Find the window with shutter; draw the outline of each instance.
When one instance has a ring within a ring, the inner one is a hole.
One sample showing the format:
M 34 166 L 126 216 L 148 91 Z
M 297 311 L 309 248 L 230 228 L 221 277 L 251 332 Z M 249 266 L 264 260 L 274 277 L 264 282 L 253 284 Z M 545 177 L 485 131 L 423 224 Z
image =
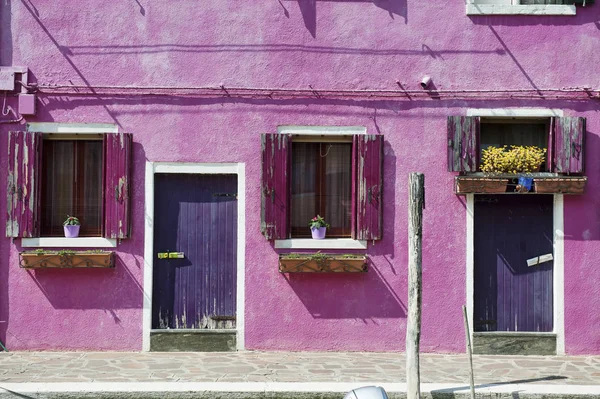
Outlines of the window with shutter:
M 585 117 L 522 118 L 506 117 L 490 118 L 451 116 L 448 119 L 448 171 L 465 173 L 476 172 L 480 170 L 481 151 L 486 148 L 492 146 L 498 147 L 515 145 L 520 146 L 537 146 L 547 150 L 547 159 L 540 171 L 561 174 L 580 174 L 584 172 L 585 134 Z
M 10 237 L 55 237 L 64 236 L 62 224 L 68 215 L 78 217 L 81 223 L 80 237 L 128 238 L 130 234 L 129 211 L 129 196 L 132 135 L 127 133 L 79 134 L 45 134 L 39 131 L 31 132 L 10 132 L 9 137 L 9 157 L 8 188 L 9 210 L 6 233 Z
M 263 134 L 262 139 L 262 215 L 261 230 L 267 239 L 283 240 L 291 238 L 310 237 L 309 220 L 317 214 L 323 216 L 331 226 L 328 230 L 327 238 L 351 238 L 359 240 L 377 240 L 382 238 L 382 194 L 383 136 L 361 134 L 333 137 L 329 139 L 321 136 L 309 136 L 285 134 Z

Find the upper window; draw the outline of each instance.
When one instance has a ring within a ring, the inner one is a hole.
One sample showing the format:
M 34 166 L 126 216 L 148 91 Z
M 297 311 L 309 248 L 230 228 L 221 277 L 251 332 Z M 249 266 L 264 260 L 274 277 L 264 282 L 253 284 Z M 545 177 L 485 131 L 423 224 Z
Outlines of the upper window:
M 329 141 L 325 135 L 280 134 L 262 134 L 263 163 L 262 178 L 262 232 L 269 239 L 282 239 L 310 237 L 308 222 L 317 214 L 323 216 L 331 226 L 327 233 L 327 238 L 352 238 L 360 240 L 371 240 L 380 239 L 382 235 L 382 182 L 383 136 L 362 134 L 332 136 Z
M 566 174 L 580 174 L 584 172 L 585 118 L 575 117 L 529 118 L 491 118 L 451 116 L 448 120 L 448 170 L 459 172 L 477 172 L 480 168 L 481 150 L 491 146 L 517 145 L 530 146 L 534 145 L 547 150 L 547 158 L 545 163 L 542 167 L 542 171 Z
M 592 4 L 595 0 L 471 0 L 466 4 L 467 15 L 562 15 L 576 15 L 576 10 L 575 5 L 587 5 Z
M 80 235 L 110 238 L 126 238 L 130 235 L 129 212 L 129 191 L 132 136 L 128 133 L 83 134 L 79 135 L 47 134 L 37 131 L 9 132 L 8 192 L 8 216 L 6 232 L 8 237 L 24 237 L 57 236 L 64 234 L 62 224 L 68 215 L 78 217 L 81 223 Z

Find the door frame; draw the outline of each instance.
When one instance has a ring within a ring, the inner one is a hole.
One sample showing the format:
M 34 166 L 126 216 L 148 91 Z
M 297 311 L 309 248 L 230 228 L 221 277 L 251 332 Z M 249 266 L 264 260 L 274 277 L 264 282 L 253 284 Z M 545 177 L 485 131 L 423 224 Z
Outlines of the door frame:
M 154 162 L 147 161 L 145 169 L 145 196 L 144 217 L 145 221 L 144 258 L 143 302 L 142 339 L 142 351 L 150 351 L 150 339 L 152 316 L 152 298 L 154 255 L 154 181 L 156 173 L 191 174 L 237 174 L 238 207 L 237 228 L 237 284 L 236 307 L 236 350 L 245 350 L 244 337 L 245 266 L 245 163 L 188 163 Z
M 556 349 L 557 355 L 565 355 L 564 314 L 564 201 L 563 194 L 553 194 L 553 251 L 554 262 L 553 269 L 553 329 L 552 333 L 556 335 Z M 474 325 L 473 321 L 475 288 L 474 283 L 474 215 L 475 194 L 467 194 L 466 231 L 466 291 L 467 311 L 471 341 L 473 340 Z

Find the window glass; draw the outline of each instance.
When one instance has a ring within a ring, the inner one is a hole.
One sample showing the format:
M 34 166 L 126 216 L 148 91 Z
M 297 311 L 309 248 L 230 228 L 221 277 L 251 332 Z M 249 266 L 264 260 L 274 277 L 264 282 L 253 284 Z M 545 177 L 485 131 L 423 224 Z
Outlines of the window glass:
M 41 234 L 45 236 L 60 236 L 64 235 L 62 224 L 68 215 L 76 216 L 81 222 L 80 236 L 101 236 L 102 230 L 102 140 L 45 140 L 43 144 L 42 167 L 42 179 Z
M 351 233 L 352 195 L 352 163 L 351 159 L 352 149 L 352 143 L 333 143 L 293 142 L 292 147 L 292 169 L 291 190 L 292 194 L 291 213 L 291 227 L 292 237 L 310 237 L 310 231 L 308 225 L 309 220 L 318 214 L 324 217 L 327 223 L 331 225 L 327 232 L 327 237 L 350 237 Z

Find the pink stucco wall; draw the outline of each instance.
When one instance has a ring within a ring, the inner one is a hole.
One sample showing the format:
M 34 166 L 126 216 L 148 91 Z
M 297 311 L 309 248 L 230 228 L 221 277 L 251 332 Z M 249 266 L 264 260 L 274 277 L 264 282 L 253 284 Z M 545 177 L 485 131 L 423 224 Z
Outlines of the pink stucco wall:
M 142 340 L 142 304 L 144 225 L 144 169 L 146 161 L 195 162 L 242 162 L 246 164 L 246 348 L 274 350 L 404 350 L 407 296 L 407 176 L 412 171 L 425 172 L 427 200 L 424 222 L 422 350 L 430 352 L 459 352 L 465 350 L 461 305 L 466 302 L 466 206 L 464 198 L 453 195 L 453 174 L 446 171 L 446 115 L 465 115 L 466 108 L 541 107 L 563 109 L 566 115 L 587 117 L 587 193 L 581 197 L 565 197 L 565 313 L 566 349 L 569 354 L 600 353 L 600 272 L 597 255 L 600 251 L 600 163 L 595 155 L 600 149 L 600 103 L 596 100 L 469 100 L 399 99 L 387 101 L 310 99 L 284 100 L 223 98 L 40 96 L 37 116 L 25 118 L 27 122 L 67 122 L 112 123 L 134 135 L 133 199 L 133 238 L 118 245 L 116 270 L 24 270 L 18 268 L 19 240 L 0 239 L 0 322 L 0 338 L 11 350 L 141 350 Z M 1 38 L 0 65 L 27 65 L 40 85 L 60 84 L 168 86 L 224 86 L 286 88 L 397 89 L 397 79 L 405 89 L 416 89 L 423 74 L 432 76 L 436 89 L 517 89 L 598 86 L 597 64 L 600 4 L 578 9 L 577 16 L 466 17 L 463 2 L 424 2 L 413 0 L 262 1 L 242 0 L 155 2 L 149 0 L 87 3 L 76 0 L 50 2 L 11 1 L 0 4 Z M 364 275 L 281 275 L 277 270 L 277 251 L 260 234 L 260 133 L 276 131 L 278 125 L 318 125 L 366 126 L 368 132 L 385 134 L 384 187 L 384 240 L 368 247 L 373 267 Z M 7 158 L 0 156 L 0 181 L 5 181 Z M 25 126 L 1 125 L 2 135 Z M 0 154 L 6 154 L 7 139 L 1 139 Z M 5 195 L 1 195 L 0 209 L 6 209 Z

